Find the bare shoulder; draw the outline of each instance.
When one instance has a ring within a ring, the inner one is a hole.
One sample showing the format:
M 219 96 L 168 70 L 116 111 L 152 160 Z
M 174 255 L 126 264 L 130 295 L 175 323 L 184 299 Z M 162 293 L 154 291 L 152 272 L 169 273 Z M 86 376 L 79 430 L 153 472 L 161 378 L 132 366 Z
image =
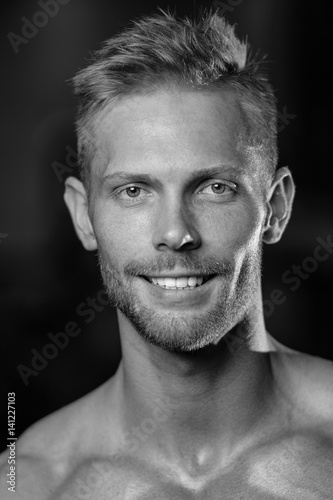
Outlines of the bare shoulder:
M 288 352 L 280 352 L 272 353 L 272 364 L 273 368 L 277 374 L 276 378 L 279 382 L 281 390 L 289 397 L 305 416 L 311 420 L 313 424 L 318 426 L 327 432 L 333 438 L 333 362 L 322 358 L 294 351 Z
M 15 461 L 17 487 L 15 491 L 18 500 L 44 500 L 49 498 L 51 493 L 60 485 L 75 466 L 81 454 L 84 455 L 84 449 L 89 447 L 90 436 L 89 431 L 91 421 L 96 410 L 99 388 L 65 407 L 38 421 L 25 431 L 16 442 Z M 8 491 L 7 476 L 9 471 L 8 454 L 5 450 L 0 459 L 0 483 L 1 499 L 6 499 L 6 494 L 12 494 Z
M 45 500 L 49 498 L 50 492 L 56 483 L 52 468 L 47 461 L 32 454 L 28 455 L 22 454 L 16 457 L 15 461 L 15 465 L 9 465 L 7 452 L 3 452 L 0 457 L 0 496 L 1 500 L 13 499 L 13 493 L 15 493 L 15 498 L 19 500 Z

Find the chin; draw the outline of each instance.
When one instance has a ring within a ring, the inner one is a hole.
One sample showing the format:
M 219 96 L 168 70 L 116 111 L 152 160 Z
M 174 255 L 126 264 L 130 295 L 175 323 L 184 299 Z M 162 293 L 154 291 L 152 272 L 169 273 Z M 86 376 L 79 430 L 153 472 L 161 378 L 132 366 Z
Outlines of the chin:
M 188 314 L 156 313 L 151 311 L 141 306 L 129 311 L 128 309 L 122 311 L 138 333 L 144 340 L 152 344 L 170 352 L 188 352 L 197 351 L 216 343 L 236 324 L 237 320 L 233 310 L 217 305 L 214 309 L 201 315 Z

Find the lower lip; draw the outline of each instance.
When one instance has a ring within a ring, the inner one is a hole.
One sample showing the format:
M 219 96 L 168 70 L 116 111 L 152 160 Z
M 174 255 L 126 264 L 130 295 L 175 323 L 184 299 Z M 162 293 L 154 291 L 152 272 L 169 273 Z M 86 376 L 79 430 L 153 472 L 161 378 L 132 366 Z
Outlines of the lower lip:
M 181 290 L 164 288 L 149 282 L 143 278 L 138 278 L 148 286 L 148 290 L 153 294 L 154 298 L 166 305 L 193 306 L 203 305 L 206 301 L 210 299 L 213 285 L 217 277 L 215 276 L 203 284 L 192 289 L 185 289 Z

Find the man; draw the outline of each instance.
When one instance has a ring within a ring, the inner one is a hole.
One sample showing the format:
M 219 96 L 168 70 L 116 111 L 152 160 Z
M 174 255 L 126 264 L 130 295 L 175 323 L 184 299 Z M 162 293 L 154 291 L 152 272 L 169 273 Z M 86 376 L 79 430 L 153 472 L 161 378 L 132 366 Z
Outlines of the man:
M 112 304 L 117 308 L 123 357 L 115 376 L 90 394 L 32 426 L 18 441 L 17 497 L 24 499 L 161 499 L 294 499 L 311 500 L 332 498 L 333 378 L 332 363 L 284 348 L 266 333 L 263 316 L 260 277 L 262 243 L 278 243 L 289 220 L 294 194 L 294 184 L 288 167 L 277 168 L 276 109 L 272 89 L 255 61 L 247 61 L 247 47 L 237 39 L 232 28 L 217 13 L 207 12 L 198 21 L 180 20 L 164 12 L 138 21 L 129 29 L 107 41 L 91 63 L 73 79 L 79 102 L 77 127 L 82 179 L 67 178 L 65 198 L 78 237 L 87 250 L 97 250 L 104 283 Z M 3 459 L 3 487 L 6 491 L 7 454 Z

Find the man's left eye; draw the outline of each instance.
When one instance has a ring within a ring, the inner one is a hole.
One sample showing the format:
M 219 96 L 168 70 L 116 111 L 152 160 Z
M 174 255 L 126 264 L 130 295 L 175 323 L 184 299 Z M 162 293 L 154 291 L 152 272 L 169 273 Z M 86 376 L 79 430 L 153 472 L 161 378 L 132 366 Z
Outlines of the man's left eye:
M 200 193 L 207 194 L 213 194 L 220 195 L 227 194 L 235 192 L 236 186 L 235 184 L 233 188 L 232 186 L 223 182 L 215 182 L 210 184 L 201 190 L 200 189 Z

